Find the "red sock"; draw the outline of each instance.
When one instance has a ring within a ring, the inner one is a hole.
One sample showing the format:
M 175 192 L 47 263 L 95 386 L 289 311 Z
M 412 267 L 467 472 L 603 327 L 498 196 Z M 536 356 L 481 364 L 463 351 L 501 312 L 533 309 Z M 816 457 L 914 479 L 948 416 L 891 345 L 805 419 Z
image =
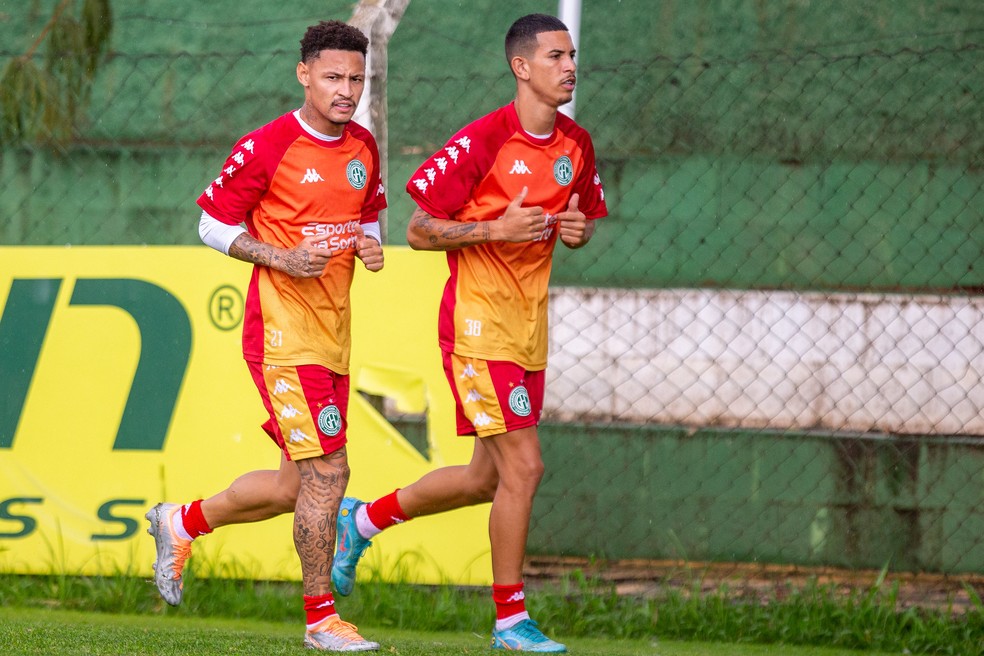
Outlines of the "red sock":
M 182 507 L 180 511 L 182 523 L 187 533 L 193 538 L 211 533 L 212 531 L 204 517 L 201 508 L 202 499 L 200 499 Z
M 521 582 L 517 584 L 507 585 L 492 585 L 492 595 L 496 608 L 497 620 L 502 620 L 518 614 L 526 612 L 525 604 L 524 583 Z
M 312 596 L 304 595 L 303 597 L 306 616 L 306 620 L 308 627 L 312 627 L 323 621 L 326 618 L 336 613 L 334 606 L 334 600 L 331 592 L 323 595 Z
M 368 518 L 380 531 L 396 524 L 404 522 L 410 519 L 401 508 L 397 499 L 398 488 L 392 493 L 376 500 L 368 504 L 366 508 Z

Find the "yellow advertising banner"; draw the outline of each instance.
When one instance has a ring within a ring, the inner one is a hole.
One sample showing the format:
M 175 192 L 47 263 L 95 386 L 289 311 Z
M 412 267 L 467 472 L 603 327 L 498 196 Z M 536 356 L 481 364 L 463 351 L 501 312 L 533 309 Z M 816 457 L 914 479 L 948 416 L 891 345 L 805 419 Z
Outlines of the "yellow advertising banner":
M 118 574 L 150 576 L 155 550 L 143 514 L 159 500 L 184 503 L 216 494 L 245 471 L 278 468 L 280 452 L 260 428 L 266 414 L 241 355 L 241 318 L 251 266 L 222 256 L 206 247 L 0 247 L 0 567 L 0 571 L 19 573 Z M 473 440 L 455 436 L 453 401 L 442 370 L 436 335 L 438 303 L 447 274 L 444 255 L 387 246 L 384 270 L 373 275 L 358 266 L 352 291 L 353 335 L 349 429 L 350 495 L 370 500 L 406 485 L 438 466 L 468 462 Z M 394 527 L 375 539 L 359 574 L 424 583 L 487 584 L 491 578 L 487 525 L 487 505 L 419 519 Z M 291 515 L 263 522 L 224 527 L 196 541 L 192 559 L 199 575 L 295 580 L 301 576 L 292 541 Z M 388 406 L 426 418 L 427 445 L 406 439 L 365 395 L 389 398 Z

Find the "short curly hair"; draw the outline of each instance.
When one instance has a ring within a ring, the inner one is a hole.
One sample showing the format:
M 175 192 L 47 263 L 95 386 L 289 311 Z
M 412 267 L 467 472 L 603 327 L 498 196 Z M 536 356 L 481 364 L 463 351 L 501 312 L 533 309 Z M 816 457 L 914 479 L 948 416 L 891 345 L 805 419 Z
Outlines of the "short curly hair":
M 357 28 L 337 20 L 328 20 L 308 27 L 300 43 L 301 62 L 307 62 L 318 57 L 319 53 L 323 50 L 338 50 L 359 52 L 365 56 L 368 49 L 368 38 Z

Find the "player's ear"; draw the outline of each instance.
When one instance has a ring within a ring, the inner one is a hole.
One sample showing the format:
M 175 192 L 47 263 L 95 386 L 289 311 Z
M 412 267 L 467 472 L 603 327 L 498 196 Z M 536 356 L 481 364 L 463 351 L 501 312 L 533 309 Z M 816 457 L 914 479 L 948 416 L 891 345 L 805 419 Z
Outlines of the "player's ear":
M 515 55 L 510 61 L 510 65 L 513 73 L 517 79 L 526 80 L 530 80 L 530 71 L 528 59 L 519 55 Z
M 298 62 L 296 70 L 297 79 L 302 86 L 306 88 L 309 86 L 309 71 L 307 65 L 302 61 Z

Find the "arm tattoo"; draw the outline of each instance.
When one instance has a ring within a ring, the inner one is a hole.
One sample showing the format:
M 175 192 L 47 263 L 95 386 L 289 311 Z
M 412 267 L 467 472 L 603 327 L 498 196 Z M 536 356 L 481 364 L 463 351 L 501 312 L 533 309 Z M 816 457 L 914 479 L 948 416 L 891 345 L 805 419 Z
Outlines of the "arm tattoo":
M 247 233 L 241 233 L 233 242 L 230 246 L 228 254 L 232 257 L 239 260 L 260 265 L 269 266 L 271 261 L 274 256 L 273 247 L 256 239 Z
M 455 221 L 434 218 L 418 208 L 411 218 L 411 223 L 417 232 L 425 236 L 433 250 L 454 250 L 491 241 L 489 222 L 485 221 L 480 222 L 462 223 Z
M 293 249 L 285 251 L 269 244 L 258 240 L 247 233 L 243 233 L 234 240 L 229 249 L 229 256 L 239 260 L 258 265 L 265 266 L 280 270 L 292 276 L 300 276 L 306 268 L 310 260 L 308 253 Z
M 428 232 L 432 231 L 431 218 L 429 215 L 418 209 L 414 213 L 411 219 L 411 221 L 416 223 L 422 231 Z
M 308 253 L 291 249 L 281 255 L 275 255 L 270 266 L 277 268 L 292 276 L 300 276 L 310 261 L 310 257 Z
M 477 224 L 475 223 L 468 223 L 464 224 L 458 224 L 447 228 L 441 231 L 440 236 L 445 239 L 450 240 L 459 240 L 469 235 L 476 230 Z

